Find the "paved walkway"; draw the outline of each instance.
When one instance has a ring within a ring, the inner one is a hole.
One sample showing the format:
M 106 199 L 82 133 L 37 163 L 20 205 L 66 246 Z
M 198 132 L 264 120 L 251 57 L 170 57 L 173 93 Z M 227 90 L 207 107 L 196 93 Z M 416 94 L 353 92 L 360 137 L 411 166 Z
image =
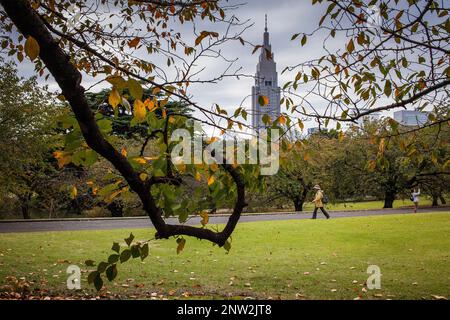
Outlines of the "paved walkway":
M 134 218 L 108 218 L 88 219 L 40 220 L 0 221 L 0 233 L 31 232 L 58 231 L 91 230 L 107 230 L 124 229 L 151 228 L 152 225 L 148 217 L 138 217 Z M 287 220 L 310 219 L 312 215 L 311 211 L 306 213 L 278 213 L 256 214 L 250 214 L 242 216 L 240 222 L 274 221 Z M 379 215 L 412 214 L 412 209 L 406 208 L 400 209 L 367 210 L 359 211 L 329 211 L 332 218 L 340 218 Z M 228 215 L 210 216 L 210 224 L 221 224 L 226 223 L 228 219 Z M 442 207 L 438 208 L 422 208 L 421 212 L 425 213 L 450 211 L 450 207 Z M 196 217 L 189 220 L 187 224 L 192 225 L 200 225 L 200 218 Z M 177 219 L 171 218 L 167 222 L 173 224 L 178 224 Z M 318 218 L 323 219 L 323 214 L 319 211 Z

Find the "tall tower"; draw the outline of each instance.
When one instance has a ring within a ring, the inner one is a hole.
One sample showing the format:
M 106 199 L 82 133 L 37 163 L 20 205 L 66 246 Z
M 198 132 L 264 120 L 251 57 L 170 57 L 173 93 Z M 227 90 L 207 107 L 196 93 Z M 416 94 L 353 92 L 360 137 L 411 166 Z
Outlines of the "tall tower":
M 263 46 L 262 46 L 255 78 L 255 85 L 252 89 L 252 123 L 254 130 L 258 133 L 261 129 L 265 129 L 266 126 L 262 120 L 263 116 L 267 114 L 271 119 L 272 122 L 280 116 L 280 88 L 278 85 L 278 76 L 274 59 L 274 55 L 272 51 L 269 39 L 269 34 L 267 24 L 267 14 L 265 20 L 265 28 Z M 260 96 L 266 96 L 269 100 L 268 105 L 261 106 L 258 101 Z

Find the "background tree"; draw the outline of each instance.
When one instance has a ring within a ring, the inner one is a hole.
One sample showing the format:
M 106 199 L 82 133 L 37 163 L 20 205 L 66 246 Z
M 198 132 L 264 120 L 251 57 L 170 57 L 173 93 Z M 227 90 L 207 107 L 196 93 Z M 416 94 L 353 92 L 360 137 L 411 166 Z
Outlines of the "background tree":
M 26 80 L 18 76 L 16 66 L 11 63 L 4 63 L 0 61 L 0 110 L 0 142 L 2 149 L 0 156 L 0 185 L 5 197 L 15 195 L 18 199 L 24 220 L 30 218 L 30 206 L 34 196 L 38 193 L 39 187 L 55 169 L 55 161 L 51 152 L 58 146 L 58 139 L 53 132 L 53 126 L 57 117 L 64 110 L 59 106 L 57 106 L 45 89 L 38 86 L 35 77 Z
M 270 201 L 280 198 L 287 199 L 293 203 L 295 211 L 299 212 L 303 212 L 303 205 L 307 200 L 308 195 L 312 189 L 314 181 L 314 174 L 312 171 L 312 166 L 308 161 L 307 155 L 304 151 L 300 141 L 298 141 L 296 145 L 281 158 L 283 158 L 279 172 L 276 175 L 269 177 L 267 182 Z

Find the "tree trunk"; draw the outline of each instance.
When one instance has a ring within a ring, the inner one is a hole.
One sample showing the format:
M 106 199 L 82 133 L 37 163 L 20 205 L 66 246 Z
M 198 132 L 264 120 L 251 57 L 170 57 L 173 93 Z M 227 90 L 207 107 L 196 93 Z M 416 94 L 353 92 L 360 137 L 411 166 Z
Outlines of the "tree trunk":
M 111 213 L 112 217 L 123 217 L 123 204 L 119 201 L 115 201 L 113 202 L 107 206 L 107 208 Z
M 24 219 L 28 220 L 31 219 L 31 216 L 30 216 L 28 203 L 25 203 L 21 205 L 21 209 L 23 218 Z
M 432 207 L 437 207 L 439 206 L 438 201 L 438 196 L 434 195 L 432 197 Z
M 439 198 L 441 202 L 442 205 L 446 205 L 447 204 L 445 198 L 441 195 L 440 194 Z
M 384 203 L 384 207 L 382 208 L 393 208 L 393 204 L 395 200 L 395 196 L 396 196 L 395 192 L 386 191 L 385 196 Z
M 292 202 L 294 202 L 295 211 L 298 212 L 303 212 L 303 208 L 304 200 L 302 199 L 296 199 Z

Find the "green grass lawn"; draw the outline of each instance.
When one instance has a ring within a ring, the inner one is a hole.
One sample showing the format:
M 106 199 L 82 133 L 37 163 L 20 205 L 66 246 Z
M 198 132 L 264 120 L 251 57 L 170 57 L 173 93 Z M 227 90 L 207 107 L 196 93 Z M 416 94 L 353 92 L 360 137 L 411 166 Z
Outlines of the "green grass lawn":
M 359 296 L 363 299 L 432 299 L 432 295 L 450 297 L 450 212 L 427 214 L 360 217 L 329 220 L 307 220 L 248 223 L 240 224 L 233 238 L 232 249 L 229 254 L 207 242 L 189 239 L 183 252 L 177 256 L 175 240 L 157 241 L 151 244 L 150 255 L 143 263 L 134 259 L 119 267 L 119 275 L 114 283 L 105 282 L 107 291 L 126 297 L 150 297 L 152 293 L 166 297 L 189 297 L 232 298 L 246 297 L 296 299 L 353 299 Z M 0 234 L 0 285 L 6 285 L 8 276 L 21 277 L 54 294 L 69 293 L 65 290 L 66 270 L 69 263 L 82 266 L 85 259 L 103 260 L 111 253 L 110 248 L 113 241 L 121 241 L 130 233 L 126 230 L 109 231 L 60 232 L 40 233 Z M 364 292 L 363 285 L 368 277 L 366 270 L 369 265 L 378 265 L 382 272 L 381 290 Z M 153 235 L 152 230 L 132 230 L 138 240 L 150 239 Z M 83 291 L 94 294 L 94 290 L 87 286 L 87 273 L 83 273 Z

